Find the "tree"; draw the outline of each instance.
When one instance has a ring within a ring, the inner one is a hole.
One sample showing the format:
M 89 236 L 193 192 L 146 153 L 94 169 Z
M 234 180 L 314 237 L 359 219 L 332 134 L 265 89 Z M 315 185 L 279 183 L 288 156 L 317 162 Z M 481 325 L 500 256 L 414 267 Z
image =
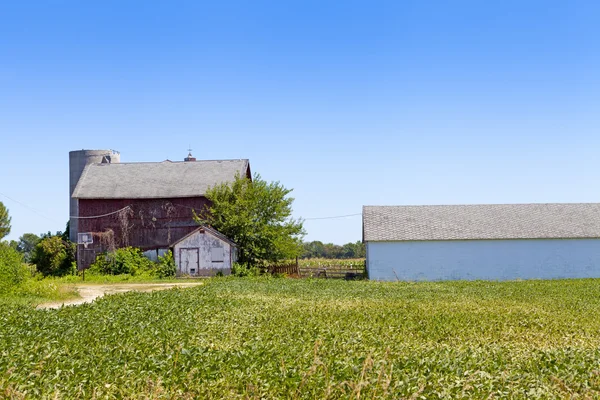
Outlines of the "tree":
M 35 264 L 39 272 L 46 276 L 61 276 L 74 273 L 75 269 L 74 265 L 75 257 L 75 244 L 71 242 L 62 240 L 59 234 L 41 239 L 35 248 L 30 261 Z
M 21 254 L 5 242 L 0 242 L 0 294 L 9 291 L 12 287 L 17 285 L 27 278 L 28 270 L 22 264 L 22 258 Z
M 40 237 L 32 233 L 26 233 L 20 237 L 16 247 L 19 252 L 23 254 L 23 259 L 24 257 L 25 262 L 30 262 L 34 250 L 36 246 L 39 242 L 41 240 Z
M 211 204 L 202 215 L 196 215 L 196 220 L 201 224 L 208 224 L 235 242 L 239 247 L 239 262 L 248 266 L 255 266 L 267 262 L 274 262 L 279 260 L 292 258 L 300 254 L 302 250 L 301 239 L 304 233 L 302 220 L 291 219 L 293 198 L 287 196 L 293 190 L 284 188 L 279 182 L 268 183 L 261 179 L 260 175 L 255 174 L 253 179 L 237 175 L 232 183 L 224 183 L 211 188 L 207 191 L 206 195 Z
M 331 243 L 324 244 L 319 241 L 309 242 L 303 243 L 303 247 L 302 258 L 331 258 L 335 259 L 354 258 L 365 258 L 366 251 L 365 246 L 361 241 L 347 243 L 342 246 Z
M 7 236 L 10 232 L 11 228 L 10 221 L 11 223 L 11 218 L 8 213 L 8 209 L 6 208 L 2 202 L 0 202 L 0 239 L 2 239 Z
M 324 248 L 324 244 L 320 241 L 314 241 L 310 242 L 303 243 L 303 251 L 302 258 L 319 258 L 324 257 L 325 252 Z

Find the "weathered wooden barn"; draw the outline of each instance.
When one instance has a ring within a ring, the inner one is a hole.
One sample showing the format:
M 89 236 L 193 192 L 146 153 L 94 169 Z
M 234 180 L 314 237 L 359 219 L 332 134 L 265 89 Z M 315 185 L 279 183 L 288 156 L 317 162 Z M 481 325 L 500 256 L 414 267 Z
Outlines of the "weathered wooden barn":
M 229 160 L 196 160 L 190 155 L 185 161 L 179 162 L 166 161 L 162 162 L 112 163 L 92 162 L 85 166 L 71 197 L 77 200 L 77 213 L 74 217 L 78 232 L 92 232 L 95 242 L 86 249 L 81 248 L 80 268 L 87 268 L 99 252 L 127 246 L 137 247 L 146 252 L 158 254 L 172 248 L 178 241 L 198 228 L 198 223 L 194 221 L 194 212 L 202 215 L 210 204 L 205 195 L 208 188 L 221 183 L 233 181 L 237 174 L 251 178 L 250 164 L 247 159 Z
M 600 204 L 594 203 L 578 204 L 525 204 L 414 206 L 364 206 L 363 211 L 363 239 L 366 244 L 367 258 L 367 270 L 370 280 L 498 280 L 576 278 L 600 277 Z

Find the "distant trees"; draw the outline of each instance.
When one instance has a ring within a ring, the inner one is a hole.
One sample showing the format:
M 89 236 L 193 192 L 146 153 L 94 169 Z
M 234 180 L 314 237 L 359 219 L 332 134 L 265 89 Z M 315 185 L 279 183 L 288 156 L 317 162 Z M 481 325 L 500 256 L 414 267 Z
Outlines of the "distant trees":
M 23 256 L 24 262 L 30 262 L 33 254 L 34 249 L 41 239 L 38 235 L 31 233 L 27 233 L 22 235 L 16 245 L 16 250 L 20 252 Z
M 233 182 L 221 184 L 209 189 L 206 194 L 212 205 L 204 215 L 196 216 L 197 223 L 210 225 L 235 242 L 239 247 L 239 262 L 248 266 L 255 266 L 265 262 L 272 262 L 288 258 L 292 258 L 300 255 L 302 251 L 301 239 L 304 234 L 302 221 L 291 219 L 293 198 L 289 197 L 291 190 L 284 187 L 278 182 L 267 183 L 256 173 L 252 180 L 238 175 Z
M 11 218 L 8 213 L 8 209 L 6 208 L 2 202 L 0 202 L 0 240 L 7 236 L 10 232 L 11 228 L 10 222 L 11 224 Z
M 337 259 L 360 258 L 364 258 L 366 253 L 364 244 L 359 241 L 352 243 L 348 243 L 340 246 L 332 243 L 327 243 L 325 244 L 320 241 L 304 242 L 303 245 L 303 251 L 300 258 L 324 258 Z

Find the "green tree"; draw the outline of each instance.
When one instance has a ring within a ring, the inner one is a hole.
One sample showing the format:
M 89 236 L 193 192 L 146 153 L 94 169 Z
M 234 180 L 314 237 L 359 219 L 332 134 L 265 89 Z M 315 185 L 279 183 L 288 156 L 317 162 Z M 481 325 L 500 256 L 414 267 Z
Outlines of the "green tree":
M 10 233 L 11 227 L 10 222 L 11 224 L 11 218 L 9 215 L 8 210 L 1 201 L 0 204 L 0 239 L 2 239 L 8 235 Z
M 71 242 L 63 240 L 59 235 L 42 238 L 35 248 L 30 261 L 35 264 L 39 272 L 46 276 L 62 276 L 74 273 L 75 271 L 74 263 L 76 246 Z
M 237 176 L 233 182 L 220 184 L 209 189 L 206 195 L 212 204 L 200 216 L 196 215 L 197 222 L 210 225 L 235 242 L 239 247 L 239 262 L 248 266 L 255 266 L 267 262 L 273 262 L 294 257 L 302 253 L 302 238 L 304 233 L 302 220 L 291 219 L 293 198 L 288 196 L 292 190 L 284 187 L 278 182 L 268 183 L 261 179 L 260 175 L 255 174 L 253 179 Z
M 320 241 L 314 241 L 310 242 L 303 243 L 303 249 L 302 258 L 319 258 L 324 257 L 325 252 L 324 248 L 324 244 Z
M 16 248 L 19 252 L 23 254 L 23 259 L 24 257 L 25 262 L 30 262 L 33 255 L 33 252 L 36 246 L 39 242 L 41 240 L 40 237 L 32 233 L 26 233 L 20 237 Z
M 9 290 L 20 283 L 27 278 L 28 270 L 23 266 L 21 254 L 5 242 L 0 242 L 0 294 Z

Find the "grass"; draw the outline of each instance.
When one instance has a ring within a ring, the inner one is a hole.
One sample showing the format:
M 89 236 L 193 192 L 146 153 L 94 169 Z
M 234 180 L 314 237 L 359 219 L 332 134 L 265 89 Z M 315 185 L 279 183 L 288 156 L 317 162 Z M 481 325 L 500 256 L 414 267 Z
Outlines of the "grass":
M 29 398 L 423 398 L 600 398 L 600 280 L 578 280 L 493 282 L 388 283 L 361 281 L 220 278 L 208 280 L 200 287 L 148 293 L 129 293 L 105 297 L 92 304 L 41 311 L 18 305 L 0 304 L 0 397 Z
M 72 285 L 66 283 L 60 279 L 46 278 L 42 279 L 30 278 L 22 282 L 18 285 L 13 287 L 8 291 L 0 294 L 0 304 L 11 304 L 34 305 L 40 304 L 45 302 L 60 301 L 67 300 L 79 297 L 77 292 Z
M 81 275 L 71 275 L 60 278 L 61 283 L 96 283 L 100 284 L 119 283 L 152 283 L 159 282 L 163 283 L 174 282 L 181 282 L 181 278 L 160 278 L 147 274 L 132 275 L 128 274 L 115 275 L 97 274 L 86 273 L 84 281 Z
M 127 274 L 121 275 L 95 275 L 87 273 L 83 282 L 81 275 L 71 275 L 59 278 L 50 278 L 32 277 L 27 279 L 11 289 L 7 292 L 0 293 L 0 304 L 13 304 L 30 305 L 35 306 L 43 303 L 63 301 L 80 297 L 75 288 L 75 284 L 106 284 L 129 283 L 158 283 L 181 282 L 181 279 L 161 279 L 146 275 L 140 275 L 132 276 Z

